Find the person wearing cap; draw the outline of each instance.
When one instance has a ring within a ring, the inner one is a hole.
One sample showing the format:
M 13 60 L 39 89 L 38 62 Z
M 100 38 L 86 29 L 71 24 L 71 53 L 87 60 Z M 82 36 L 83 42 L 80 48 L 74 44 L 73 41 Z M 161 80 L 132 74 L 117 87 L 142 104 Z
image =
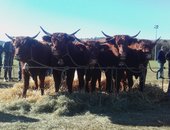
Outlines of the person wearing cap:
M 157 79 L 162 78 L 164 78 L 164 72 L 163 68 L 164 70 L 164 65 L 166 62 L 165 51 L 165 47 L 163 46 L 161 46 L 161 48 L 159 52 L 158 53 L 157 60 L 159 64 L 159 70 L 157 72 Z

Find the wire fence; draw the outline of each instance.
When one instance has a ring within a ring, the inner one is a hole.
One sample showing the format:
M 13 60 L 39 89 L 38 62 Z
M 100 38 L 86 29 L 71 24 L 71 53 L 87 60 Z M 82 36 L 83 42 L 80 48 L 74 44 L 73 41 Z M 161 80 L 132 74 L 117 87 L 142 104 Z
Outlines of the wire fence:
M 53 69 L 62 71 L 63 73 L 68 70 L 71 69 L 100 69 L 102 72 L 102 79 L 105 79 L 105 75 L 103 70 L 107 71 L 109 69 L 115 70 L 128 69 L 132 71 L 134 72 L 132 73 L 137 73 L 142 72 L 142 71 L 147 69 L 146 82 L 144 83 L 149 84 L 155 85 L 161 88 L 166 92 L 168 88 L 169 79 L 168 74 L 168 66 L 164 67 L 164 79 L 157 79 L 157 74 L 156 72 L 160 69 L 157 67 L 153 67 L 148 65 L 145 69 L 144 66 L 141 71 L 141 69 L 135 70 L 135 68 L 128 68 L 124 66 L 125 67 L 90 67 L 86 66 L 74 67 L 49 67 L 45 66 L 45 67 L 40 66 L 32 67 L 34 66 L 29 66 L 29 68 L 43 68 L 51 70 Z M 0 66 L 1 68 L 0 78 L 0 82 L 6 81 L 4 79 L 4 68 L 11 68 L 12 70 L 12 83 L 18 82 L 19 75 L 18 70 L 19 72 L 19 66 L 17 65 L 13 65 L 12 67 L 6 66 Z M 139 79 L 133 78 L 134 80 L 134 84 L 139 83 Z M 74 80 L 75 78 L 77 81 L 77 72 L 75 72 Z M 117 76 L 120 74 L 116 72 Z
M 101 71 L 110 69 L 113 70 L 128 70 L 134 73 L 138 73 L 142 72 L 142 71 L 147 69 L 148 73 L 147 71 L 147 74 L 157 75 L 156 74 L 159 70 L 159 68 L 157 67 L 153 67 L 149 64 L 147 67 L 135 68 L 125 66 L 119 67 L 95 67 L 85 66 L 71 67 L 67 66 L 63 67 L 56 67 L 40 66 L 26 66 L 25 70 L 26 69 L 38 69 L 36 68 L 43 69 L 47 69 L 56 70 L 65 71 L 71 69 L 86 69 L 84 70 L 93 69 L 100 69 Z M 1 72 L 0 77 L 2 78 L 4 74 L 4 70 L 5 68 L 9 69 L 8 68 L 12 70 L 12 77 L 14 78 L 18 78 L 18 76 L 19 66 L 15 65 L 11 66 L 0 66 L 1 70 Z M 165 79 L 168 79 L 168 68 L 166 67 L 164 67 L 164 75 Z

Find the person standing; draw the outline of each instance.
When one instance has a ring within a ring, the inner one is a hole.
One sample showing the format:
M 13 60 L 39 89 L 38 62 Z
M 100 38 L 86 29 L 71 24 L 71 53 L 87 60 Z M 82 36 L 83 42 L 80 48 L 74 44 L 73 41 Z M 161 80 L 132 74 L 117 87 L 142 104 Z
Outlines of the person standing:
M 4 81 L 7 82 L 12 80 L 12 68 L 14 56 L 15 50 L 13 44 L 10 42 L 5 42 L 3 45 L 4 56 L 3 61 L 4 59 L 3 63 L 4 75 Z
M 2 47 L 2 44 L 0 43 L 0 75 L 1 75 L 1 68 L 2 68 L 2 53 L 3 53 L 3 47 Z M 1 41 L 0 41 L 1 42 Z
M 166 59 L 168 62 L 168 78 L 170 79 L 170 50 L 166 55 Z M 170 97 L 170 80 L 169 81 L 168 88 L 167 92 Z
M 21 63 L 22 62 L 18 61 L 18 80 L 16 81 L 21 81 L 22 79 L 22 74 Z
M 157 60 L 159 64 L 159 70 L 157 72 L 157 79 L 160 78 L 164 78 L 164 72 L 163 68 L 164 70 L 164 65 L 166 62 L 165 52 L 165 48 L 163 45 L 158 53 Z

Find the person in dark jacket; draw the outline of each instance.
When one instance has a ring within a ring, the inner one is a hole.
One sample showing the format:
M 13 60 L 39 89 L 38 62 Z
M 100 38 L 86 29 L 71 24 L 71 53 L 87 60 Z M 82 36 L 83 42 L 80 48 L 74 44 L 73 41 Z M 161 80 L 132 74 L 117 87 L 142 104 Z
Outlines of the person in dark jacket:
M 15 49 L 12 43 L 10 42 L 5 42 L 3 45 L 4 56 L 3 61 L 4 59 L 3 63 L 4 75 L 4 81 L 7 82 L 12 80 L 12 68 L 14 55 Z
M 2 58 L 3 48 L 1 44 L 0 47 L 0 76 L 1 74 L 2 62 Z
M 170 79 L 170 50 L 166 55 L 166 59 L 168 62 L 168 78 Z M 170 80 L 169 81 L 168 88 L 167 92 L 170 97 Z
M 22 79 L 22 70 L 20 61 L 18 61 L 18 80 L 16 81 L 21 81 Z
M 164 72 L 163 68 L 164 70 L 164 65 L 166 62 L 165 52 L 165 48 L 166 47 L 162 46 L 160 51 L 158 53 L 157 60 L 159 64 L 159 69 L 157 73 L 157 79 L 160 78 L 164 78 Z

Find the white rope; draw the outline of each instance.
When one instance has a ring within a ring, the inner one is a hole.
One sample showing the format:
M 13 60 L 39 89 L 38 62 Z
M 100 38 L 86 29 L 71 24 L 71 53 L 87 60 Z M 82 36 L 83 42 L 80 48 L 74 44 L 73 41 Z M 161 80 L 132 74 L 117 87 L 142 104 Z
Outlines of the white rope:
M 149 68 L 152 72 L 157 73 L 161 70 L 160 69 L 156 71 L 153 70 L 149 61 L 148 65 L 149 63 Z

